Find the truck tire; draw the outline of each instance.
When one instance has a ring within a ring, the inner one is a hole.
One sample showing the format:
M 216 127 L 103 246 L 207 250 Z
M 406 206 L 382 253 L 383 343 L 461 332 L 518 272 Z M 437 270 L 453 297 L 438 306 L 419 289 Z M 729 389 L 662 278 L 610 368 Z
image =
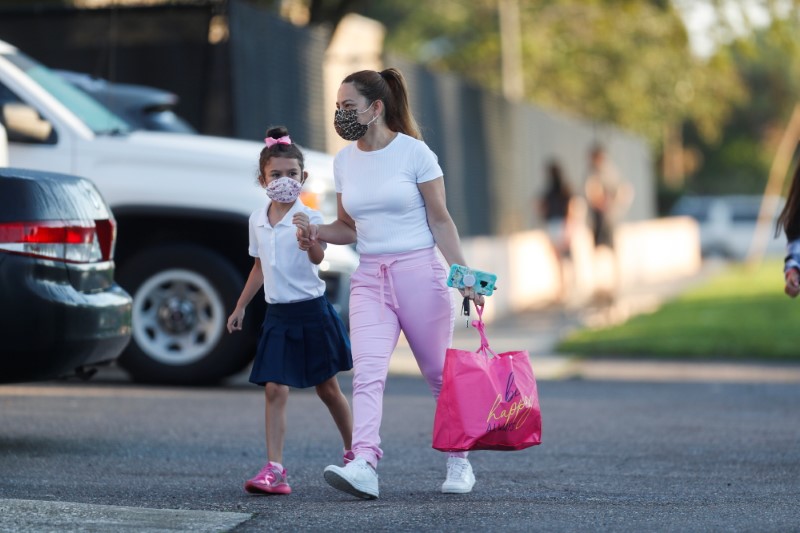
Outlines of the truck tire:
M 243 369 L 252 358 L 256 332 L 260 322 L 248 316 L 242 331 L 230 335 L 226 329 L 227 317 L 234 308 L 244 283 L 240 274 L 230 262 L 218 253 L 200 246 L 175 244 L 150 248 L 138 253 L 120 266 L 116 280 L 133 296 L 132 325 L 132 341 L 118 361 L 136 382 L 189 385 L 213 384 Z

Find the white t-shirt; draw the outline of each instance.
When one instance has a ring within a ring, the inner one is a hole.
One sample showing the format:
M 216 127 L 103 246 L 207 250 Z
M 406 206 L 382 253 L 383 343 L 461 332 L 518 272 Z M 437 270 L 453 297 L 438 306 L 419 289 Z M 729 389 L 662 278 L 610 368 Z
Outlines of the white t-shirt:
M 307 252 L 300 250 L 297 243 L 296 228 L 292 222 L 294 213 L 301 211 L 306 213 L 312 223 L 323 224 L 323 218 L 319 212 L 306 206 L 298 199 L 286 215 L 274 227 L 268 222 L 267 212 L 271 202 L 267 201 L 267 206 L 252 212 L 249 221 L 249 255 L 260 258 L 264 280 L 264 292 L 267 303 L 289 303 L 313 299 L 323 295 L 326 287 L 325 283 L 318 275 L 319 268 L 310 261 Z
M 386 147 L 379 150 L 366 152 L 359 149 L 354 141 L 335 156 L 334 163 L 335 188 L 342 196 L 342 204 L 345 210 L 355 221 L 357 233 L 357 252 L 369 254 L 399 253 L 433 247 L 435 242 L 428 223 L 424 200 L 417 185 L 441 177 L 443 173 L 436 156 L 425 143 L 402 133 L 398 134 Z

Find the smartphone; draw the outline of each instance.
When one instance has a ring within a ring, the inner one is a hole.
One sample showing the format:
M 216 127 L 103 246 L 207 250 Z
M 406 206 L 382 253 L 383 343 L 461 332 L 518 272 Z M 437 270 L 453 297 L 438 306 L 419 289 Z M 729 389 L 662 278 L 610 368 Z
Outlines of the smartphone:
M 495 287 L 497 276 L 494 274 L 468 268 L 457 264 L 452 264 L 447 281 L 447 286 L 459 289 L 469 287 L 473 287 L 476 293 L 487 296 L 492 295 Z

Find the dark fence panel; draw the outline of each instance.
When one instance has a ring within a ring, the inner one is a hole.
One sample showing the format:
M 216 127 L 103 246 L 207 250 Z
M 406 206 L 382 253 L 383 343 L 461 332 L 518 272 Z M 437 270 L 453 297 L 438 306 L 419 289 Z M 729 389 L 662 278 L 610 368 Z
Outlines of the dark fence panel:
M 229 7 L 230 41 L 232 76 L 232 97 L 234 113 L 234 133 L 237 138 L 261 139 L 269 125 L 286 125 L 297 142 L 309 148 L 324 151 L 326 147 L 324 124 L 324 92 L 323 61 L 331 32 L 323 28 L 298 28 L 266 11 L 237 0 L 231 0 Z
M 223 130 L 224 124 L 206 121 L 206 103 L 215 91 L 225 87 L 211 83 L 221 78 L 212 74 L 211 68 L 218 63 L 208 39 L 210 18 L 219 7 L 219 1 L 184 5 L 171 5 L 144 7 L 117 7 L 94 9 L 79 9 L 51 7 L 5 9 L 0 12 L 0 38 L 12 44 L 49 67 L 83 72 L 114 81 L 154 86 L 176 93 L 180 98 L 178 112 L 200 130 Z
M 462 235 L 490 234 L 493 229 L 493 210 L 489 187 L 487 134 L 484 123 L 484 116 L 480 111 L 483 92 L 453 75 L 437 74 L 398 57 L 389 57 L 385 65 L 399 68 L 403 73 L 408 85 L 412 109 L 421 127 L 424 140 L 439 157 L 439 161 L 444 171 L 448 208 Z

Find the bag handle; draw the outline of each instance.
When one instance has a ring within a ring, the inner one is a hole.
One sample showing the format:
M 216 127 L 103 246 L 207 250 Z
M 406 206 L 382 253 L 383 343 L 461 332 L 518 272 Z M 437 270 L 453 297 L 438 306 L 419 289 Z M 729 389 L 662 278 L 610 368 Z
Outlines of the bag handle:
M 497 358 L 497 354 L 489 347 L 489 343 L 485 331 L 485 324 L 482 319 L 483 309 L 484 305 L 475 305 L 478 316 L 478 320 L 472 320 L 472 326 L 479 332 L 481 339 L 481 345 L 477 351 L 482 353 L 488 358 L 487 351 Z

